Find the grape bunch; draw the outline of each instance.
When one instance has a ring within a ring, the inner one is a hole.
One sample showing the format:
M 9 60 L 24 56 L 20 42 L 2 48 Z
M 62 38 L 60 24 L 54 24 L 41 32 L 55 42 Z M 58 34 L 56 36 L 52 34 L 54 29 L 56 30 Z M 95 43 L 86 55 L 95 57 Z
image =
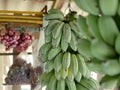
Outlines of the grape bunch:
M 19 41 L 18 39 L 18 44 L 15 48 L 16 52 L 21 52 L 27 50 L 27 49 L 32 43 L 33 39 L 32 35 L 23 33 L 20 35 Z
M 7 30 L 5 34 L 4 35 L 0 35 L 0 42 L 6 46 L 6 50 L 9 50 L 10 48 L 14 48 L 18 45 L 18 41 L 20 37 L 19 33 L 15 30 Z
M 26 51 L 28 47 L 32 44 L 33 38 L 33 36 L 27 33 L 20 33 L 22 34 L 19 33 L 15 30 L 7 30 L 5 34 L 4 35 L 0 35 L 0 43 L 1 43 L 6 46 L 6 50 L 10 50 L 10 48 L 14 48 L 16 51 L 16 52 L 20 53 L 18 52 Z
M 15 61 L 11 66 L 7 74 L 7 77 L 5 79 L 5 83 L 8 85 L 18 85 L 31 84 L 31 87 L 34 88 L 38 85 L 38 81 L 39 77 L 41 74 L 43 70 L 42 69 L 40 66 L 33 68 L 31 64 L 29 63 L 28 65 L 26 61 L 20 58 L 16 58 Z

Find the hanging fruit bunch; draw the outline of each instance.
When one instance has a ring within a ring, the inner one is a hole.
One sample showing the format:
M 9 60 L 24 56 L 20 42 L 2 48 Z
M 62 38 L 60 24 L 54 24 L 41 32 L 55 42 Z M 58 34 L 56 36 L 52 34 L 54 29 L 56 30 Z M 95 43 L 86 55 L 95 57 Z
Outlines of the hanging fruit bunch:
M 38 84 L 38 79 L 40 78 L 38 78 L 42 72 L 42 68 L 40 66 L 33 68 L 30 62 L 28 65 L 27 63 L 24 59 L 18 58 L 17 57 L 12 65 L 11 65 L 6 78 L 5 79 L 5 84 L 8 85 L 18 85 L 31 84 L 33 90 Z
M 19 52 L 26 51 L 28 47 L 32 44 L 33 40 L 33 36 L 27 33 L 22 33 L 21 32 L 20 37 L 18 41 L 18 44 L 15 48 L 16 52 Z
M 14 30 L 5 30 L 7 31 L 3 33 L 5 34 L 0 35 L 0 42 L 4 45 L 6 46 L 6 50 L 11 50 L 9 49 L 13 48 L 17 51 L 15 52 L 21 52 L 26 51 L 28 47 L 32 44 L 33 38 L 33 36 L 27 33 L 19 33 L 18 31 Z
M 77 44 L 81 41 L 81 37 L 82 37 L 81 33 L 77 25 L 76 13 L 74 12 L 70 12 L 68 15 L 64 16 L 64 14 L 59 10 L 55 9 L 51 9 L 47 12 L 49 13 L 45 15 L 45 19 L 48 20 L 48 24 L 46 28 L 45 29 L 45 44 L 40 48 L 39 53 L 39 57 L 42 59 L 40 59 L 44 65 L 45 70 L 44 71 L 44 72 L 40 77 L 41 86 L 43 87 L 46 86 L 46 90 L 98 90 L 99 86 L 97 82 L 89 76 L 91 76 L 91 73 L 86 64 L 85 61 L 84 57 L 78 52 L 78 48 Z
M 6 50 L 9 50 L 10 48 L 14 48 L 18 45 L 18 41 L 20 37 L 18 32 L 15 30 L 6 30 L 5 34 L 4 34 L 0 36 L 1 40 L 1 43 L 5 45 L 6 46 Z
M 110 89 L 116 87 L 120 87 L 120 47 L 120 1 L 118 0 L 74 0 L 74 1 L 79 7 L 80 8 L 88 13 L 88 16 L 86 17 L 79 15 L 78 21 L 78 25 L 80 30 L 85 37 L 85 39 L 77 46 L 80 48 L 79 52 L 84 56 L 86 56 L 91 59 L 90 60 L 87 65 L 88 65 L 89 68 L 94 71 L 99 72 L 105 75 L 101 80 L 100 83 L 102 87 L 106 89 Z M 85 50 L 86 49 L 85 53 L 83 50 L 83 49 Z

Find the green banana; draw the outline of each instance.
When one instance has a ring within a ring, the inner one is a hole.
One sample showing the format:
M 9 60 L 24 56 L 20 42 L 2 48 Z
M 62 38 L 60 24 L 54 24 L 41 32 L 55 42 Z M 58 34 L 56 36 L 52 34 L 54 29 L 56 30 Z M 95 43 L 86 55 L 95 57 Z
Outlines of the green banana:
M 61 72 L 62 79 L 66 79 L 66 78 L 68 75 L 68 69 L 66 70 L 62 67 L 61 71 L 62 73 Z
M 114 58 L 116 54 L 115 51 L 112 47 L 105 43 L 99 40 L 96 39 L 92 41 L 91 44 L 91 51 L 94 56 L 100 60 L 104 60 L 112 58 Z
M 78 6 L 78 7 L 91 14 L 95 15 L 99 15 L 99 11 L 100 13 L 98 6 L 98 0 L 88 0 L 90 1 L 86 0 L 74 0 L 74 1 Z M 91 4 L 91 2 L 92 2 L 92 3 Z
M 52 31 L 59 22 L 62 22 L 58 20 L 53 20 L 51 21 L 50 21 L 45 29 L 45 34 L 46 36 L 52 33 Z
M 51 43 L 46 43 L 42 45 L 39 50 L 39 56 L 41 56 L 47 54 L 48 52 L 52 47 Z
M 120 1 L 118 4 L 118 12 L 117 10 L 119 17 L 120 15 Z
M 79 39 L 78 42 L 77 46 L 78 50 L 78 52 L 84 56 L 89 58 L 92 57 L 93 57 L 90 46 L 91 46 L 91 42 L 86 39 Z
M 69 22 L 69 24 L 71 28 L 71 29 L 75 34 L 76 36 L 81 38 L 82 36 L 80 29 L 79 29 L 77 20 L 76 20 Z
M 55 76 L 57 80 L 61 80 L 62 78 L 62 74 L 61 76 L 62 72 L 60 69 L 60 71 L 56 72 L 58 71 L 55 71 Z
M 65 52 L 67 51 L 68 47 L 68 42 L 66 42 L 63 34 L 64 34 L 63 32 L 61 40 L 61 44 L 59 45 L 61 45 L 61 49 Z
M 66 90 L 65 87 L 65 80 L 61 79 L 62 80 L 58 80 L 57 85 L 57 90 Z
M 41 86 L 45 86 L 48 85 L 49 82 L 51 78 L 54 74 L 52 70 L 51 72 L 47 73 L 45 72 L 41 75 L 39 79 L 41 84 Z
M 60 22 L 56 25 L 52 31 L 53 38 L 55 39 L 59 36 L 63 29 L 64 22 L 60 21 L 62 22 Z
M 45 43 L 48 43 L 52 41 L 52 34 L 48 34 L 50 35 L 45 35 Z
M 59 46 L 55 48 L 52 48 L 48 53 L 48 60 L 51 60 L 56 57 L 56 56 L 61 50 L 60 46 Z
M 91 90 L 98 90 L 99 86 L 96 84 L 97 82 L 96 83 L 94 79 L 94 82 L 91 77 L 91 79 L 82 78 L 80 82 L 80 84 L 87 88 Z
M 79 83 L 81 81 L 82 75 L 80 71 L 78 71 L 75 77 L 75 80 Z
M 65 79 L 65 81 L 69 90 L 77 90 L 76 85 L 74 81 L 70 81 L 69 79 Z
M 102 36 L 104 41 L 110 45 L 112 45 L 113 46 L 115 42 L 115 39 L 119 33 L 118 27 L 116 26 L 115 22 L 112 17 L 105 17 L 101 16 L 98 21 L 100 31 L 101 35 Z M 103 26 L 104 26 L 104 27 L 103 28 Z
M 117 83 L 119 79 L 118 80 L 118 76 L 110 76 L 106 75 L 101 79 L 100 83 L 101 87 L 105 89 L 112 89 L 116 87 L 117 85 Z
M 77 56 L 78 63 L 78 67 L 81 74 L 85 77 L 87 73 L 86 66 L 86 64 L 83 57 L 79 54 L 75 55 Z
M 57 85 L 57 81 L 54 75 L 53 75 L 50 80 L 46 88 L 46 90 L 56 90 Z
M 81 31 L 82 34 L 89 40 L 91 40 L 91 36 L 92 37 L 88 29 L 87 23 L 86 22 L 86 18 L 83 17 L 79 15 L 79 17 L 77 21 L 78 22 L 78 26 Z
M 78 72 L 78 62 L 77 58 L 75 54 L 72 54 L 71 57 L 70 68 L 74 76 L 75 77 Z
M 120 34 L 119 34 L 116 39 L 115 42 L 115 48 L 116 52 L 120 55 Z
M 53 63 L 54 65 L 54 60 L 49 60 L 51 61 L 47 61 L 45 65 L 45 72 L 47 72 L 47 73 L 52 71 L 54 68 Z
M 118 60 L 116 59 L 108 59 L 108 60 L 102 63 L 102 71 L 106 74 L 112 76 L 119 74 L 120 74 L 120 65 Z
M 62 35 L 62 31 L 58 36 L 58 37 L 54 39 L 53 37 L 52 40 L 52 46 L 55 48 L 59 46 L 61 39 Z
M 64 23 L 63 30 L 63 36 L 64 40 L 68 43 L 70 43 L 71 39 L 71 30 L 70 25 L 66 23 L 65 25 Z
M 90 32 L 92 35 L 93 36 L 98 39 L 101 40 L 103 40 L 101 35 L 100 32 L 98 25 L 98 21 L 99 17 L 91 14 L 89 14 L 86 19 L 87 24 Z
M 49 14 L 45 14 L 44 18 L 45 16 L 45 20 L 64 20 L 64 15 L 60 13 L 47 13 Z
M 74 32 L 72 30 L 71 33 L 71 40 L 69 44 L 71 48 L 75 51 L 77 51 L 77 38 Z
M 54 65 L 53 65 L 56 72 L 58 72 L 62 67 L 62 63 L 63 53 L 59 53 L 55 58 L 54 63 Z
M 65 52 L 63 56 L 62 65 L 65 70 L 67 70 L 69 68 L 71 59 L 71 54 L 69 52 Z
M 102 69 L 101 64 L 102 63 L 99 59 L 93 58 L 95 59 L 90 59 L 92 60 L 87 62 L 87 66 L 91 71 L 98 72 L 102 72 L 102 71 L 101 67 Z
M 74 81 L 74 76 L 70 68 L 69 67 L 68 72 L 67 79 L 70 81 Z
M 89 90 L 89 89 L 80 84 L 76 84 L 76 86 L 77 90 Z
M 110 16 L 114 16 L 116 14 L 118 6 L 119 0 L 99 0 L 99 5 L 103 15 Z

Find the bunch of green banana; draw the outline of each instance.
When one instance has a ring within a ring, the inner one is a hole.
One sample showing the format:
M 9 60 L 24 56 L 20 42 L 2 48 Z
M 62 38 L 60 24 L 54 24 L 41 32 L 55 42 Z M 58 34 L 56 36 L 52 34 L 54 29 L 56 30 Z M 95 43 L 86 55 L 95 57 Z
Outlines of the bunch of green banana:
M 90 49 L 90 40 L 87 40 L 81 32 L 81 31 L 78 26 L 78 21 L 74 14 L 75 13 L 70 13 L 64 17 L 64 14 L 60 11 L 56 9 L 51 9 L 47 12 L 49 13 L 45 15 L 45 19 L 50 21 L 48 23 L 48 24 L 45 29 L 45 44 L 40 48 L 39 52 L 39 56 L 41 61 L 44 65 L 44 72 L 40 77 L 40 81 L 42 86 L 46 86 L 46 90 L 80 90 L 76 86 L 78 83 L 84 82 L 84 78 L 89 80 L 90 81 L 86 83 L 91 83 L 87 86 L 86 84 L 85 87 L 92 87 L 96 90 L 98 89 L 98 87 L 97 82 L 91 80 L 91 72 L 87 66 L 85 61 L 85 57 L 86 57 L 86 59 L 93 57 L 92 53 Z M 86 40 L 84 43 L 84 39 Z M 83 57 L 85 55 L 87 56 Z
M 77 43 L 78 48 L 78 52 L 85 57 L 86 57 L 90 60 L 86 61 L 86 63 L 90 70 L 104 74 L 105 74 L 105 76 L 101 81 L 101 86 L 104 88 L 112 88 L 116 86 L 117 86 L 117 81 L 115 77 L 116 75 L 120 76 L 120 1 L 118 0 L 74 0 L 74 1 L 79 8 L 88 13 L 88 14 L 86 17 L 81 15 L 80 14 L 77 20 L 78 22 L 78 27 L 84 38 L 82 38 L 78 39 L 78 45 Z M 78 87 L 83 88 L 82 85 L 78 85 Z M 85 90 L 87 90 L 86 88 Z

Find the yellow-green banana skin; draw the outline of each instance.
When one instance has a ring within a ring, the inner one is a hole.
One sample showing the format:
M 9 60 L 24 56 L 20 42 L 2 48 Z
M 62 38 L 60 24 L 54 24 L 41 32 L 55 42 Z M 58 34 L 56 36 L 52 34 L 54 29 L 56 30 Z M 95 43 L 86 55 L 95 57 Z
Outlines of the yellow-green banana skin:
M 119 33 L 118 27 L 117 26 L 113 18 L 111 17 L 107 17 L 103 16 L 105 17 L 102 16 L 100 17 L 98 22 L 101 35 L 104 41 L 110 45 L 112 45 L 113 46 L 115 42 L 115 39 Z
M 103 15 L 110 16 L 114 16 L 116 14 L 118 6 L 119 0 L 99 0 L 99 5 Z
M 115 52 L 114 48 L 102 41 L 96 39 L 92 41 L 91 44 L 91 49 L 93 56 L 94 56 L 99 59 L 102 60 L 110 59 L 115 57 L 116 56 L 116 52 Z
M 116 39 L 115 42 L 115 48 L 116 52 L 120 55 L 120 34 L 119 34 Z

